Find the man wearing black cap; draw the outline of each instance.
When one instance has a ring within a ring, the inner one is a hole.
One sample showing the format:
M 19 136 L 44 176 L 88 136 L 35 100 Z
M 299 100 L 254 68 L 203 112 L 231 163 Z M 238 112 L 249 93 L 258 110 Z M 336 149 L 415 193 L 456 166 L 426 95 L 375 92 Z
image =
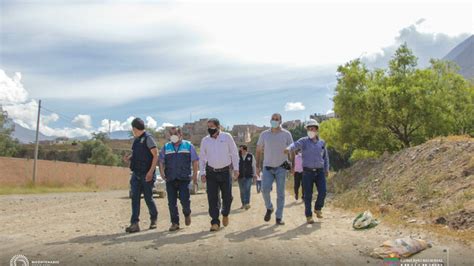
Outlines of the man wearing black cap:
M 153 197 L 153 188 L 156 177 L 155 173 L 158 160 L 158 156 L 156 144 L 153 138 L 149 133 L 145 131 L 145 125 L 143 120 L 139 118 L 136 118 L 131 122 L 133 135 L 135 138 L 132 147 L 132 154 L 124 159 L 130 162 L 130 168 L 132 172 L 130 183 L 131 187 L 132 211 L 130 226 L 126 228 L 126 232 L 131 233 L 140 232 L 139 224 L 140 202 L 142 193 L 144 194 L 144 198 L 149 210 L 150 216 L 150 229 L 155 229 L 158 213 Z

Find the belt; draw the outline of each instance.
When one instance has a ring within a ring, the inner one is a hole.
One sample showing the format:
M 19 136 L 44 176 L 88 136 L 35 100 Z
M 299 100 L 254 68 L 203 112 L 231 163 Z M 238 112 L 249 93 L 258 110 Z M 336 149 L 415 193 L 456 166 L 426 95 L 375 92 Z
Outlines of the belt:
M 318 172 L 323 171 L 323 168 L 313 168 L 303 167 L 303 170 L 309 172 Z
M 228 166 L 221 168 L 212 168 L 211 166 L 207 165 L 206 168 L 206 172 L 210 171 L 211 172 L 228 172 L 230 169 L 230 167 Z
M 280 168 L 281 166 L 274 167 L 266 166 L 265 165 L 265 169 L 268 170 L 272 170 Z

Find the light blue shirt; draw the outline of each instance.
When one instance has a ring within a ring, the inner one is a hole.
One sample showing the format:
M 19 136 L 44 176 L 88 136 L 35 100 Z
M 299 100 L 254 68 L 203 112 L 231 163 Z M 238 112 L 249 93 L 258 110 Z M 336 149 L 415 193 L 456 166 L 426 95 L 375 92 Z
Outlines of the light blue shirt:
M 328 172 L 329 168 L 329 158 L 325 142 L 317 138 L 316 140 L 312 140 L 308 137 L 304 137 L 287 147 L 292 151 L 298 149 L 302 149 L 302 163 L 303 167 L 310 168 L 324 168 L 324 172 Z

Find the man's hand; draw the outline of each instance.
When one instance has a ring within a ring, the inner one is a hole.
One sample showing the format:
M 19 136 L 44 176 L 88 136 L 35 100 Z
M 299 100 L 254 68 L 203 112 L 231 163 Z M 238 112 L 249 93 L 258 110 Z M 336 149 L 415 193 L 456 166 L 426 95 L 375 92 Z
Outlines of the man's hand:
M 192 179 L 193 183 L 196 184 L 197 182 L 197 173 L 195 174 L 193 174 Z
M 329 176 L 329 172 L 327 171 L 325 171 L 324 174 L 326 178 Z
M 201 181 L 204 183 L 206 183 L 206 175 L 202 175 L 201 177 Z
M 130 162 L 131 156 L 130 154 L 125 154 L 122 158 L 125 163 L 126 163 Z
M 291 169 L 291 174 L 294 175 L 295 174 L 295 170 L 293 166 Z
M 146 182 L 151 182 L 153 178 L 153 172 L 148 172 L 146 176 Z
M 256 167 L 256 171 L 257 173 L 255 174 L 260 175 L 261 170 L 260 167 Z
M 283 150 L 284 154 L 289 154 L 290 150 L 287 148 L 285 148 L 284 152 Z
M 239 171 L 238 170 L 234 170 L 234 174 L 233 179 L 236 180 L 237 180 L 239 175 Z

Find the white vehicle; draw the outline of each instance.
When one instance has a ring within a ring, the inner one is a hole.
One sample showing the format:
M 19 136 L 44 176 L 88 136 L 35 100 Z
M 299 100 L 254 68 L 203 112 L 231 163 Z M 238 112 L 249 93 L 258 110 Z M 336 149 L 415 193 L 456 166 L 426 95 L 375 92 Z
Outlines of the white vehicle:
M 166 197 L 166 183 L 162 178 L 159 171 L 158 167 L 156 167 L 156 180 L 154 183 L 153 190 L 153 194 L 157 194 L 159 198 L 163 198 Z M 132 195 L 131 188 L 129 185 L 129 197 L 130 199 Z

